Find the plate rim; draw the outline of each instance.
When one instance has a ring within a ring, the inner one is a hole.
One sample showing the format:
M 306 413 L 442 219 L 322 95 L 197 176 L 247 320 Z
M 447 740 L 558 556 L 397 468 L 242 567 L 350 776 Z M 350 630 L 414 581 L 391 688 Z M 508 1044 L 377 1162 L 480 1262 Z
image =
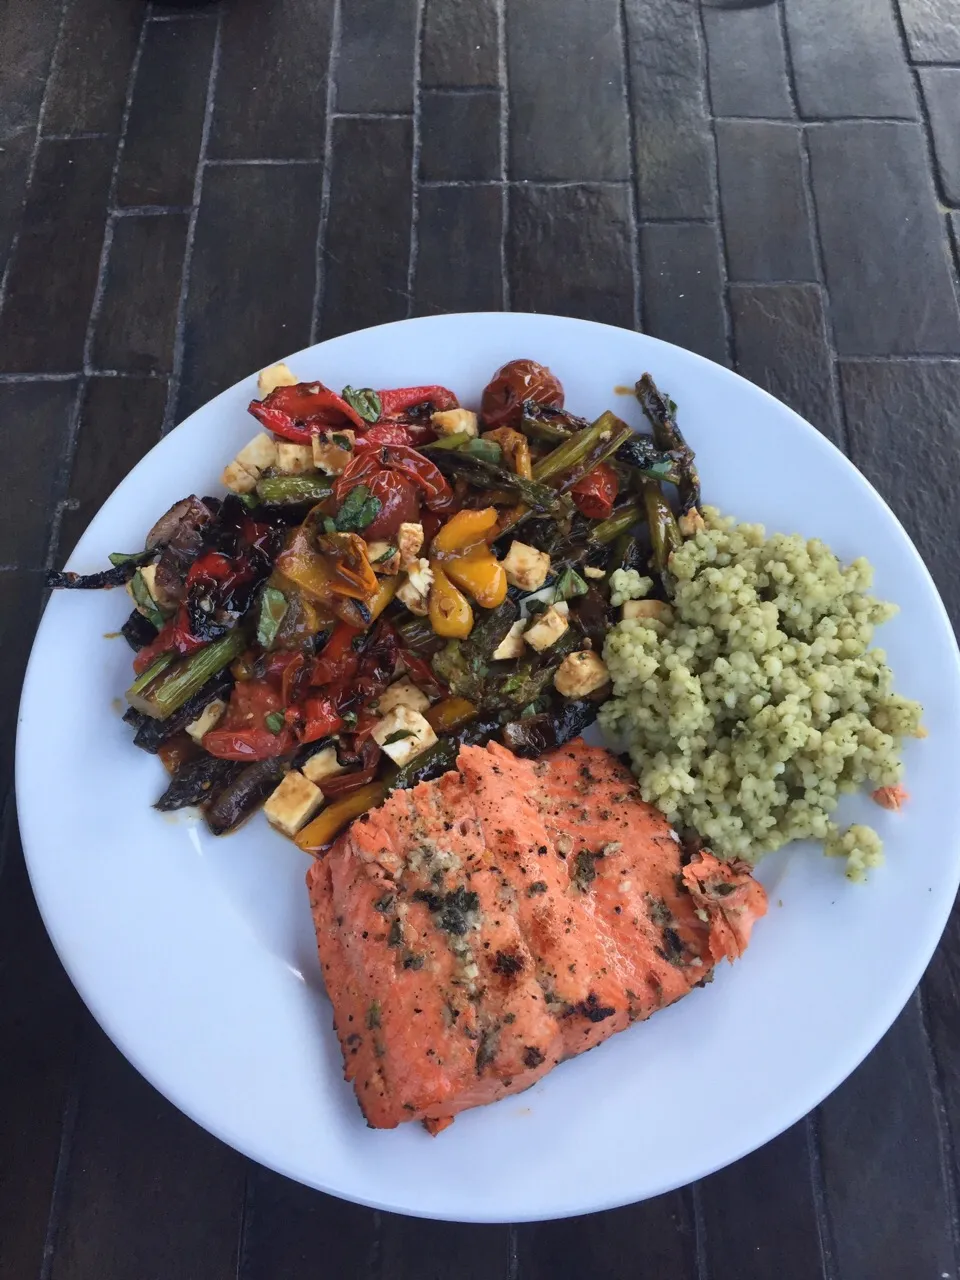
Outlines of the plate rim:
M 468 1217 L 349 1193 L 258 1154 L 203 1111 L 162 1070 L 154 1070 L 109 1011 L 103 1010 L 98 994 L 84 985 L 73 957 L 60 945 L 53 908 L 38 884 L 41 857 L 26 835 L 28 824 L 23 797 L 27 767 L 22 726 L 41 634 L 51 609 L 52 594 L 42 611 L 31 646 L 18 706 L 15 760 L 15 795 L 23 852 L 31 886 L 45 928 L 61 964 L 95 1021 L 128 1061 L 163 1096 L 198 1125 L 245 1156 L 284 1176 L 333 1196 L 382 1211 L 431 1220 L 479 1223 L 546 1221 L 591 1214 L 638 1202 L 633 1192 L 572 1209 L 511 1215 L 479 1212 Z M 612 331 L 681 354 L 682 358 L 709 367 L 773 406 L 777 414 L 786 412 L 862 485 L 895 526 L 952 642 L 950 649 L 954 680 L 960 689 L 960 651 L 949 615 L 928 567 L 895 512 L 867 478 L 841 449 L 789 406 L 733 370 L 686 349 L 647 334 L 597 321 L 543 313 L 486 311 L 408 318 L 358 330 L 306 346 L 280 359 L 292 364 L 330 352 L 335 360 L 336 344 L 363 335 L 383 335 L 413 326 L 427 328 L 493 318 L 510 325 L 515 321 Z M 882 1018 L 857 1043 L 832 1059 L 843 1063 L 823 1075 L 831 1080 L 825 1089 L 815 1088 L 776 1130 L 757 1141 L 749 1139 L 736 1153 L 704 1166 L 692 1179 L 696 1181 L 732 1164 L 776 1138 L 816 1108 L 852 1074 L 886 1034 L 908 1002 L 942 939 L 960 884 L 960 838 L 955 842 L 951 897 L 944 896 L 936 915 L 937 923 L 914 953 L 913 964 L 904 968 L 892 994 L 888 991 Z M 255 370 L 203 403 L 155 443 L 146 455 L 119 481 L 91 519 L 65 563 L 69 566 L 103 509 L 113 502 L 120 490 L 149 471 L 152 456 L 170 438 L 255 375 Z M 642 1200 L 667 1193 L 690 1183 L 689 1179 L 668 1181 L 642 1193 Z

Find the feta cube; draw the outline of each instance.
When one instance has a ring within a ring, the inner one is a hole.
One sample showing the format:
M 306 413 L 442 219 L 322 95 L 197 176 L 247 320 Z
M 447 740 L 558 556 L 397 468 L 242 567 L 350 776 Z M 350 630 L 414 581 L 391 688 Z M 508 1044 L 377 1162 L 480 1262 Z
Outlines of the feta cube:
M 367 544 L 367 557 L 376 574 L 383 576 L 394 576 L 399 572 L 401 563 L 400 553 L 395 543 L 384 540 L 375 540 Z
M 253 492 L 257 483 L 257 478 L 237 462 L 233 461 L 222 471 L 221 482 L 229 491 L 239 494 L 245 494 Z
M 426 711 L 430 704 L 429 697 L 413 683 L 408 676 L 403 676 L 388 687 L 380 696 L 378 700 L 378 709 L 381 715 L 385 715 L 397 707 L 401 706 L 419 712 Z
M 608 670 L 599 655 L 589 650 L 583 650 L 567 655 L 561 663 L 554 677 L 554 686 L 563 697 L 573 699 L 584 697 L 605 685 L 610 679 Z
M 526 591 L 538 590 L 544 583 L 550 571 L 550 558 L 548 553 L 542 552 L 533 547 L 518 541 L 513 541 L 507 554 L 501 562 L 510 584 Z
M 349 429 L 321 431 L 312 437 L 313 465 L 328 475 L 338 475 L 342 473 L 353 456 L 355 433 Z
M 322 806 L 324 798 L 320 789 L 297 770 L 291 770 L 269 797 L 262 808 L 270 824 L 292 838 L 318 810 Z
M 516 658 L 522 656 L 524 652 L 524 644 L 523 635 L 527 622 L 523 619 L 519 619 L 511 627 L 502 641 L 492 654 L 492 660 L 503 660 Z
M 424 541 L 424 530 L 421 523 L 403 522 L 399 527 L 397 535 L 397 543 L 400 554 L 401 565 L 406 569 L 418 557 Z
M 258 390 L 262 399 L 280 386 L 295 385 L 300 381 L 284 363 L 278 363 L 268 367 L 261 371 L 258 377 Z
M 437 412 L 431 415 L 431 423 L 441 434 L 448 435 L 464 433 L 475 438 L 478 434 L 478 417 L 476 413 L 461 408 Z
M 337 752 L 335 747 L 331 746 L 322 749 L 311 756 L 303 765 L 301 771 L 310 782 L 316 785 L 320 785 L 324 779 L 338 775 L 344 771 L 338 760 Z
M 402 766 L 437 742 L 437 737 L 429 723 L 420 713 L 405 706 L 397 706 L 380 720 L 372 731 L 372 737 L 395 763 Z
M 267 433 L 261 432 L 252 439 L 236 456 L 234 461 L 256 478 L 265 470 L 276 465 L 277 459 L 277 442 Z
M 566 609 L 562 610 L 555 604 L 536 617 L 523 636 L 525 643 L 540 653 L 553 645 L 568 628 Z
M 207 732 L 215 727 L 222 717 L 226 709 L 226 703 L 220 699 L 214 699 L 206 706 L 197 718 L 185 726 L 187 734 L 199 745 L 203 737 Z
M 429 591 L 433 581 L 433 572 L 427 559 L 421 558 L 413 561 L 408 570 L 406 579 L 400 586 L 397 592 L 397 597 L 411 612 L 424 617 L 428 612 L 428 603 Z
M 283 474 L 296 475 L 313 469 L 314 464 L 312 446 L 285 442 L 278 442 L 277 447 L 276 469 Z

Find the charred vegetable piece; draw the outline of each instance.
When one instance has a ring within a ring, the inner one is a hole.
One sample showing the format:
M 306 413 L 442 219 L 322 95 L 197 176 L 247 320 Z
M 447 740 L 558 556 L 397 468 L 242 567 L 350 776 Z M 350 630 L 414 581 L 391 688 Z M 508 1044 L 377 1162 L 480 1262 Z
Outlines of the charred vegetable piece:
M 486 491 L 493 489 L 503 490 L 517 497 L 536 512 L 559 514 L 568 509 L 553 489 L 534 480 L 528 480 L 471 454 L 460 451 L 435 450 L 433 445 L 427 445 L 422 449 L 445 475 L 463 479 Z
M 81 575 L 74 572 L 66 572 L 50 571 L 47 575 L 46 584 L 49 589 L 106 589 L 125 585 L 138 571 L 137 563 L 131 560 L 110 569 L 91 574 Z
M 310 503 L 316 504 L 330 497 L 333 492 L 333 484 L 323 475 L 298 474 L 291 475 L 263 476 L 257 484 L 257 495 L 264 504 L 278 505 Z
M 430 657 L 444 647 L 444 642 L 433 630 L 428 618 L 411 615 L 398 620 L 394 625 L 400 641 L 401 648 L 421 657 Z
M 150 644 L 156 639 L 158 632 L 156 627 L 135 608 L 121 627 L 121 633 L 132 649 L 136 652 Z
M 273 757 L 247 765 L 240 765 L 240 770 L 216 797 L 205 812 L 206 821 L 214 835 L 221 835 L 231 830 L 263 803 L 288 770 L 290 761 L 284 757 Z M 237 762 L 224 761 L 230 765 Z
M 426 711 L 425 717 L 438 736 L 456 732 L 477 718 L 478 710 L 475 704 L 464 698 L 454 696 L 440 701 Z
M 234 780 L 244 767 L 241 763 L 217 759 L 205 753 L 198 757 L 187 761 L 178 768 L 167 788 L 153 806 L 163 812 L 204 804 L 219 790 Z
M 565 703 L 555 709 L 506 724 L 502 730 L 502 743 L 517 755 L 526 758 L 537 758 L 546 752 L 564 744 L 581 733 L 597 716 L 598 704 L 585 699 Z
M 646 567 L 646 558 L 639 540 L 631 532 L 618 535 L 614 542 L 606 566 L 606 572 L 608 576 L 617 569 L 632 569 L 642 572 Z
M 534 654 L 516 661 L 511 670 L 490 678 L 485 686 L 480 704 L 482 711 L 515 714 L 521 709 L 535 702 L 550 686 L 556 670 L 566 655 L 583 647 L 583 635 L 578 625 L 571 625 L 543 654 Z
M 246 646 L 246 639 L 242 630 L 238 629 L 190 655 L 139 688 L 142 675 L 127 692 L 128 701 L 144 714 L 161 720 L 169 717 L 197 693 L 215 675 L 239 656 Z M 151 667 L 143 676 L 149 675 L 155 668 Z
M 576 619 L 584 635 L 589 638 L 595 651 L 601 653 L 607 632 L 612 624 L 608 600 L 604 594 L 592 584 L 575 602 L 574 607 Z
M 488 660 L 501 643 L 520 614 L 519 602 L 509 594 L 500 605 L 481 616 L 476 622 L 465 648 L 468 662 L 471 659 Z
M 653 563 L 658 573 L 662 575 L 666 572 L 670 555 L 680 546 L 682 539 L 676 519 L 658 484 L 646 478 L 643 482 L 643 495 L 653 551 Z
M 405 789 L 437 777 L 453 768 L 462 745 L 483 745 L 496 737 L 500 731 L 499 722 L 488 717 L 470 722 L 459 730 L 450 734 L 400 768 L 394 768 L 386 774 L 385 781 L 389 790 Z
M 174 713 L 164 720 L 141 715 L 134 740 L 134 745 L 152 754 L 156 754 L 166 741 L 198 717 L 209 703 L 218 698 L 226 700 L 233 683 L 233 677 L 227 669 L 216 675 Z
M 645 373 L 636 384 L 637 398 L 653 429 L 654 441 L 660 449 L 674 452 L 677 458 L 680 474 L 676 481 L 680 498 L 682 515 L 700 503 L 700 482 L 692 451 L 687 444 L 676 422 L 676 406 L 669 398 L 662 395 L 649 374 Z
M 382 801 L 388 793 L 384 782 L 371 782 L 330 804 L 296 836 L 296 845 L 306 852 L 318 852 L 328 845 L 347 824 Z
M 434 673 L 449 689 L 451 694 L 463 697 L 475 702 L 481 698 L 487 670 L 485 655 L 481 655 L 472 646 L 452 639 L 432 658 L 431 665 Z

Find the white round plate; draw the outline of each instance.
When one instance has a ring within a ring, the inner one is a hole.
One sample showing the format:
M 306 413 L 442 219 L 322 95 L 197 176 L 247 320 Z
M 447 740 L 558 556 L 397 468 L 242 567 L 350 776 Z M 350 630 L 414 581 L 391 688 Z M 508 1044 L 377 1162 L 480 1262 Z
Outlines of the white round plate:
M 919 980 L 941 934 L 958 886 L 960 811 L 953 742 L 960 717 L 960 669 L 951 627 L 927 571 L 895 517 L 856 469 L 809 425 L 749 382 L 688 352 L 635 333 L 571 319 L 521 314 L 478 314 L 419 319 L 350 334 L 288 358 L 295 373 L 335 386 L 447 384 L 470 406 L 495 368 L 512 357 L 535 357 L 561 376 L 571 410 L 591 418 L 610 406 L 639 427 L 640 413 L 632 398 L 614 393 L 647 370 L 678 403 L 681 426 L 696 451 L 706 500 L 743 519 L 823 538 L 846 560 L 866 553 L 876 567 L 876 591 L 903 611 L 880 632 L 901 692 L 924 702 L 929 738 L 905 749 L 910 805 L 898 816 L 858 798 L 848 808 L 881 830 L 888 864 L 857 887 L 814 847 L 793 846 L 761 864 L 771 906 L 743 960 L 720 968 L 715 983 L 558 1069 L 525 1094 L 464 1114 L 437 1139 L 412 1124 L 387 1133 L 369 1130 L 346 1083 L 315 953 L 301 854 L 257 817 L 236 835 L 214 840 L 194 817 L 158 815 L 150 806 L 165 784 L 158 760 L 134 749 L 120 715 L 132 654 L 116 633 L 130 607 L 124 592 L 59 593 L 50 601 L 36 638 L 21 701 L 17 756 L 17 799 L 30 875 L 45 923 L 66 968 L 95 1017 L 124 1054 L 173 1103 L 225 1142 L 277 1171 L 337 1196 L 408 1214 L 469 1221 L 517 1221 L 581 1214 L 640 1200 L 701 1177 L 765 1143 L 813 1108 L 852 1071 L 888 1028 Z M 204 406 L 154 448 L 108 499 L 69 560 L 72 570 L 103 568 L 111 551 L 135 551 L 155 517 L 182 495 L 218 491 L 221 468 L 256 429 L 245 408 L 256 389 L 252 375 Z M 739 1104 L 716 1107 L 707 1118 L 696 1105 L 705 1078 L 734 1084 Z

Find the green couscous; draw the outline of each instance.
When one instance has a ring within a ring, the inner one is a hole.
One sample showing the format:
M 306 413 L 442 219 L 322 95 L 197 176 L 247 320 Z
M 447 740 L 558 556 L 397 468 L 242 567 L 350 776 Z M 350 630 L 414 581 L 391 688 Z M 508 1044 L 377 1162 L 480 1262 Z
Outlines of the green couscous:
M 880 839 L 870 828 L 856 825 L 841 833 L 830 819 L 840 796 L 868 783 L 877 788 L 896 787 L 902 776 L 901 749 L 904 737 L 923 737 L 921 705 L 896 694 L 884 651 L 871 646 L 874 629 L 897 611 L 868 594 L 873 570 L 863 557 L 845 567 L 822 541 L 778 534 L 767 537 L 761 525 L 739 524 L 708 507 L 670 559 L 671 608 L 655 617 L 624 617 L 607 635 L 603 655 L 612 680 L 612 696 L 600 710 L 601 726 L 628 749 L 643 795 L 677 825 L 694 830 L 718 855 L 752 860 L 795 839 L 825 840 L 825 852 L 846 857 L 848 877 L 859 880 L 883 859 Z M 633 570 L 619 570 L 611 576 L 612 603 L 644 599 L 654 584 Z

